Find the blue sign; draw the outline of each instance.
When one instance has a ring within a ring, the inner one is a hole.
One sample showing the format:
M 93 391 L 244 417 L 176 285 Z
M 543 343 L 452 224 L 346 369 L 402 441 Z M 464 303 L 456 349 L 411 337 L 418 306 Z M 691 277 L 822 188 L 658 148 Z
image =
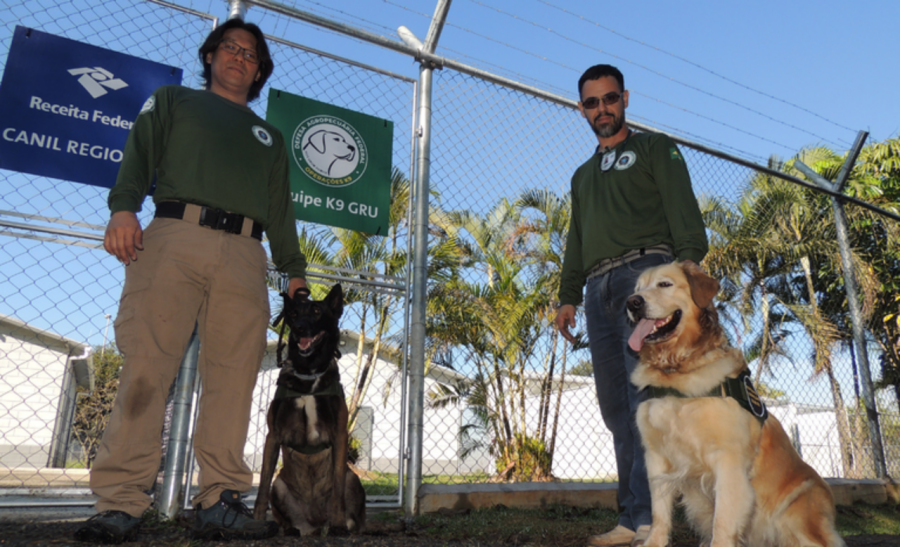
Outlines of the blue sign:
M 160 85 L 181 84 L 183 70 L 19 26 L 15 30 L 0 88 L 0 168 L 105 187 L 114 186 L 128 133 L 144 102 Z

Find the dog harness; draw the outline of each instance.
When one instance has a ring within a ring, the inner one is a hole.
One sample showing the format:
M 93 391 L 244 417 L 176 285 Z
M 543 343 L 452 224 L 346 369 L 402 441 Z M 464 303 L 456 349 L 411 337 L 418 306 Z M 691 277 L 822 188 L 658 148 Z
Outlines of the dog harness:
M 728 378 L 721 384 L 703 396 L 710 397 L 730 397 L 736 400 L 740 406 L 749 412 L 763 424 L 768 416 L 766 407 L 754 386 L 749 372 L 744 369 L 737 378 Z M 648 386 L 648 398 L 657 398 L 672 396 L 680 398 L 693 398 L 673 388 L 665 388 L 653 386 Z
M 345 397 L 342 385 L 339 380 L 326 385 L 323 389 L 312 392 L 300 392 L 286 387 L 278 384 L 273 400 L 284 399 L 294 399 L 307 396 L 336 396 Z M 299 448 L 294 447 L 290 447 L 291 450 L 307 455 L 314 455 L 332 447 L 332 443 L 323 443 L 315 445 L 306 445 Z

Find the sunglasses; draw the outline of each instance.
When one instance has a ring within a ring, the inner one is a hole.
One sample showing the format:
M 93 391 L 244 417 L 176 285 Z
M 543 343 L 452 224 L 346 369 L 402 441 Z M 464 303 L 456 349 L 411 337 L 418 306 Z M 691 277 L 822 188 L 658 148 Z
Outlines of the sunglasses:
M 611 106 L 617 103 L 623 95 L 617 92 L 610 92 L 600 98 L 594 97 L 588 97 L 582 100 L 582 104 L 585 109 L 593 109 L 598 107 L 601 101 L 606 106 Z

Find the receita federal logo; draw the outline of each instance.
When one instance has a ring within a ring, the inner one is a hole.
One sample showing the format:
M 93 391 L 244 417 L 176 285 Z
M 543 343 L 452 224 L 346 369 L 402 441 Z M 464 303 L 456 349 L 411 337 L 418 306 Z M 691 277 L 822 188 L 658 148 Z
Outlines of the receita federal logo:
M 348 186 L 359 180 L 365 172 L 368 162 L 367 147 L 359 132 L 350 124 L 339 118 L 328 115 L 318 115 L 306 119 L 297 126 L 292 137 L 291 153 L 299 168 L 312 180 L 325 186 L 334 187 Z
M 68 72 L 74 76 L 80 76 L 77 80 L 88 92 L 95 99 L 108 93 L 107 89 L 116 90 L 129 86 L 121 79 L 115 78 L 114 74 L 101 67 L 84 67 L 69 69 Z

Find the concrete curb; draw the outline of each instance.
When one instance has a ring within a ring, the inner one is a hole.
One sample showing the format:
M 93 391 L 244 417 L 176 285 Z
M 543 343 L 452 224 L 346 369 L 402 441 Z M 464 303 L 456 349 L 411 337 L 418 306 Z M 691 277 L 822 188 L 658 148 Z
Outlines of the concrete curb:
M 418 498 L 419 512 L 456 511 L 491 507 L 497 505 L 521 508 L 538 508 L 556 504 L 579 507 L 601 507 L 617 509 L 617 483 L 564 483 L 553 482 L 545 483 L 481 484 L 443 485 L 425 484 L 420 487 Z M 832 490 L 837 505 L 850 505 L 859 501 L 871 504 L 883 504 L 888 502 L 888 482 L 881 480 L 860 480 L 826 479 Z

